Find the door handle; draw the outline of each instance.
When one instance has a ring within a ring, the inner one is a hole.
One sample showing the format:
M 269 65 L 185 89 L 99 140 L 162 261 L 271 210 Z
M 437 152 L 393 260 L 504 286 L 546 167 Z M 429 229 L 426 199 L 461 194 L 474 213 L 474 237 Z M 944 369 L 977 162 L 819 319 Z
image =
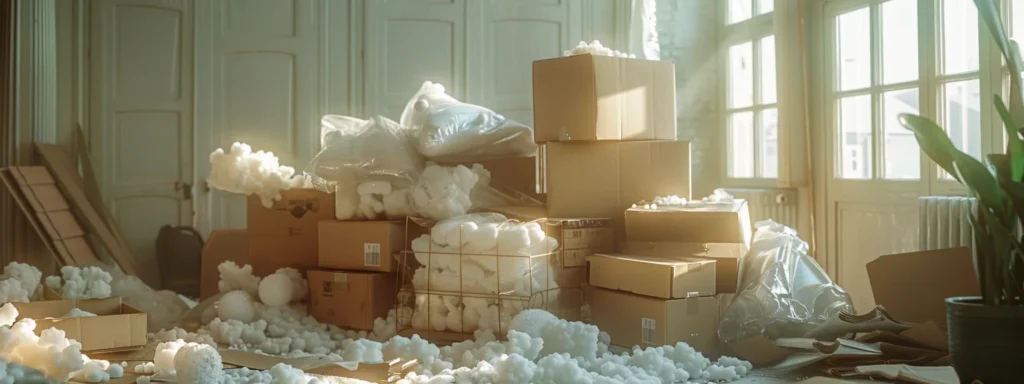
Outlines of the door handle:
M 178 191 L 182 193 L 182 200 L 191 200 L 193 196 L 193 187 L 191 184 L 182 182 L 178 180 L 175 184 L 175 191 Z

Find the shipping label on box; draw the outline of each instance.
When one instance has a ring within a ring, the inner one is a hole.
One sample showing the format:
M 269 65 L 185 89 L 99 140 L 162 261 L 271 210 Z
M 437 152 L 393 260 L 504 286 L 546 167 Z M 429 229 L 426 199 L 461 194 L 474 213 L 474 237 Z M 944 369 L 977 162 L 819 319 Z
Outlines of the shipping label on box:
M 625 213 L 626 239 L 632 242 L 695 242 L 718 243 L 743 243 L 749 247 L 752 235 L 752 227 L 747 203 L 743 200 L 737 200 L 730 204 L 701 204 L 676 207 L 672 206 L 661 206 L 652 209 L 641 207 L 627 209 Z
M 405 232 L 404 223 L 400 221 L 344 221 L 331 220 L 320 222 L 318 226 L 318 268 L 390 272 L 396 269 L 394 254 L 404 250 Z
M 715 260 L 689 258 L 664 258 L 653 256 L 639 256 L 620 254 L 597 254 L 588 257 L 590 270 L 589 282 L 592 286 L 630 292 L 641 295 L 668 299 L 707 296 L 715 295 L 716 280 Z
M 657 196 L 676 195 L 689 198 L 691 188 L 690 169 L 690 143 L 685 141 L 652 141 L 642 142 L 550 143 L 545 145 L 547 160 L 546 166 L 547 214 L 552 217 L 604 217 L 612 219 L 615 240 L 625 240 L 624 213 L 633 203 Z
M 394 308 L 397 291 L 396 275 L 392 273 L 364 272 L 345 272 L 318 270 L 309 270 L 307 276 L 310 292 L 310 314 L 319 321 L 345 328 L 372 330 L 374 320 L 378 318 L 386 318 L 390 309 Z
M 707 355 L 717 354 L 717 335 L 719 316 L 719 307 L 715 296 L 667 300 L 600 288 L 590 287 L 587 291 L 587 300 L 591 308 L 591 323 L 611 335 L 612 344 L 630 349 L 634 346 L 655 346 L 672 345 L 680 341 L 685 342 L 697 350 Z
M 270 208 L 264 207 L 259 198 L 253 195 L 249 196 L 247 207 L 247 231 L 249 238 L 249 262 L 253 267 L 255 276 L 264 276 L 270 274 L 283 267 L 291 267 L 303 271 L 317 266 L 317 243 L 318 223 L 323 220 L 334 220 L 335 204 L 334 196 L 315 189 L 291 189 L 282 191 L 282 199 L 275 201 Z
M 576 55 L 533 62 L 534 129 L 536 142 L 615 140 L 676 140 L 676 89 L 674 64 L 670 62 L 591 55 Z

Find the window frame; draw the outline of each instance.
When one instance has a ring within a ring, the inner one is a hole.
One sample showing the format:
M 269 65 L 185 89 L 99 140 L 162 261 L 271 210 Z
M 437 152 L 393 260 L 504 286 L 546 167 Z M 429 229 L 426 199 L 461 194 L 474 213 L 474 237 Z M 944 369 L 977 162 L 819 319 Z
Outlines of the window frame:
M 760 131 L 761 111 L 775 109 L 778 122 L 782 113 L 779 109 L 780 89 L 784 86 L 778 76 L 779 41 L 775 42 L 776 94 L 775 103 L 761 103 L 761 39 L 770 36 L 776 36 L 774 19 L 777 8 L 762 14 L 758 14 L 761 0 L 746 0 L 751 2 L 751 18 L 733 23 L 729 23 L 729 1 L 719 2 L 718 23 L 720 32 L 718 61 L 718 88 L 721 93 L 718 97 L 719 113 L 718 125 L 721 136 L 720 144 L 721 184 L 725 187 L 742 188 L 777 188 L 782 171 L 783 156 L 781 152 L 784 147 L 781 143 L 784 135 L 777 133 L 777 168 L 775 177 L 762 177 L 757 175 L 762 167 L 760 163 L 761 135 Z M 731 177 L 731 159 L 729 155 L 732 143 L 729 122 L 731 115 L 743 112 L 752 112 L 752 130 L 754 134 L 754 151 L 753 155 L 754 177 Z M 730 94 L 729 55 L 730 46 L 751 42 L 753 80 L 751 105 L 743 107 L 729 107 Z M 778 131 L 783 129 L 779 124 Z

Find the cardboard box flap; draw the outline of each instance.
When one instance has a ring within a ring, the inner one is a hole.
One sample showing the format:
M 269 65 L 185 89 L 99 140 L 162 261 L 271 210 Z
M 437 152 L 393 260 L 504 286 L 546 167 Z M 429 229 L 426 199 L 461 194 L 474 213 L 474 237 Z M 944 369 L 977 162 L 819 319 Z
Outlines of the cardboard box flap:
M 378 383 L 383 383 L 396 381 L 415 368 L 419 361 L 397 359 L 387 362 L 374 364 L 351 362 L 338 362 L 323 358 L 312 357 L 302 358 L 286 358 L 264 355 L 236 350 L 220 349 L 220 353 L 223 363 L 236 366 L 259 370 L 269 370 L 278 363 L 284 363 L 304 371 L 308 374 L 343 377 Z
M 881 256 L 867 264 L 866 268 L 876 304 L 885 308 L 896 320 L 915 323 L 933 321 L 942 329 L 946 329 L 945 299 L 949 297 L 964 296 L 980 296 L 980 286 L 977 279 L 970 250 L 964 247 L 949 249 L 933 250 Z

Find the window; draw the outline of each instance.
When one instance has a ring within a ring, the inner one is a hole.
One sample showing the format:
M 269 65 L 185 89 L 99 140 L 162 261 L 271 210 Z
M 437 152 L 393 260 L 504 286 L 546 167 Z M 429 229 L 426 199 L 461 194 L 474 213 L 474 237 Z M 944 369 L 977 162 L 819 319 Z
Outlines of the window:
M 729 0 L 726 8 L 725 69 L 725 118 L 727 158 L 726 163 L 727 178 L 736 179 L 773 179 L 778 177 L 778 123 L 775 37 L 772 33 L 771 13 L 773 12 L 774 0 Z

